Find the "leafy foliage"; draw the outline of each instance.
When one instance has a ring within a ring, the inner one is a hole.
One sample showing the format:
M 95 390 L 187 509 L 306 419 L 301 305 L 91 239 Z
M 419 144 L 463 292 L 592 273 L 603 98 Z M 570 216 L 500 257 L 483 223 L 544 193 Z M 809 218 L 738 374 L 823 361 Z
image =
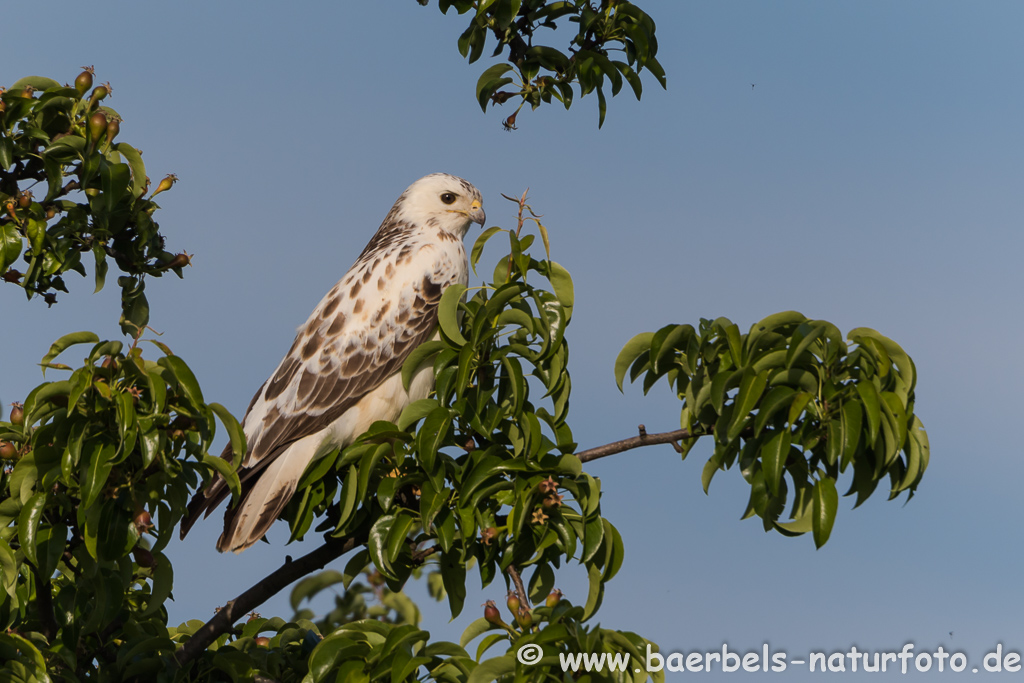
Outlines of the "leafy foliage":
M 207 453 L 215 434 L 215 415 L 222 419 L 234 438 L 245 441 L 238 423 L 219 405 L 205 403 L 197 381 L 184 361 L 158 343 L 163 355 L 155 361 L 144 358 L 138 346 L 125 351 L 120 341 L 101 342 L 93 333 L 74 333 L 57 340 L 43 359 L 43 367 L 71 373 L 67 379 L 45 382 L 30 393 L 20 414 L 0 424 L 0 439 L 16 448 L 0 474 L 0 561 L 3 589 L 0 593 L 0 627 L 25 634 L 27 641 L 16 646 L 20 655 L 5 665 L 8 670 L 45 660 L 50 671 L 68 680 L 78 680 L 100 665 L 106 675 L 118 681 L 161 669 L 159 655 L 170 655 L 174 646 L 166 627 L 164 602 L 170 597 L 173 581 L 172 563 L 162 552 L 183 514 L 189 493 L 208 470 L 223 471 L 237 491 L 237 478 L 225 462 Z M 89 353 L 77 369 L 53 362 L 63 351 L 85 343 Z
M 527 104 L 534 109 L 555 99 L 569 109 L 574 99 L 574 85 L 582 97 L 596 92 L 599 109 L 599 128 L 604 123 L 607 106 L 605 88 L 609 83 L 612 97 L 618 94 L 627 83 L 638 101 L 642 93 L 641 73 L 646 69 L 664 89 L 667 84 L 665 73 L 656 57 L 658 47 L 654 20 L 635 5 L 624 0 L 579 0 L 550 2 L 546 0 L 438 0 L 439 9 L 446 14 L 452 7 L 460 14 L 473 13 L 469 25 L 457 41 L 460 53 L 472 63 L 482 56 L 489 34 L 497 43 L 492 57 L 500 56 L 508 47 L 507 64 L 497 64 L 486 69 L 479 78 L 476 89 L 477 102 L 485 112 L 489 103 L 499 105 L 518 97 L 521 101 L 515 112 L 504 120 L 507 129 L 515 129 L 517 113 Z M 565 51 L 534 42 L 535 34 L 541 29 L 556 29 L 558 20 L 576 24 L 576 32 Z M 612 51 L 622 53 L 623 60 L 609 58 Z M 510 84 L 519 90 L 501 90 Z M 418 0 L 423 6 L 430 0 Z
M 728 319 L 702 320 L 699 331 L 688 325 L 669 325 L 656 332 L 637 335 L 621 351 L 614 370 L 620 390 L 627 373 L 633 382 L 642 378 L 645 393 L 663 377 L 683 403 L 680 426 L 690 434 L 680 442 L 683 458 L 701 435 L 713 435 L 714 450 L 701 475 L 705 493 L 715 473 L 736 464 L 752 491 L 744 518 L 757 514 L 767 530 L 775 529 L 787 535 L 811 531 L 818 548 L 829 539 L 837 508 L 836 481 L 841 473 L 852 470 L 852 480 L 847 495 L 856 495 L 856 506 L 868 498 L 885 475 L 890 478 L 890 500 L 906 490 L 911 498 L 929 462 L 929 444 L 920 419 L 914 413 L 915 366 L 899 344 L 868 328 L 856 328 L 848 334 L 851 347 L 832 323 L 808 319 L 796 312 L 782 312 L 754 324 L 745 336 Z M 789 500 L 789 521 L 779 521 Z
M 109 96 L 110 84 L 93 87 L 91 66 L 79 76 L 73 88 L 48 78 L 28 76 L 0 93 L 0 260 L 0 275 L 5 282 L 20 285 L 30 298 L 38 293 L 50 305 L 56 302 L 56 291 L 68 292 L 63 276 L 70 270 L 85 276 L 82 254 L 93 253 L 96 292 L 104 286 L 109 256 L 124 274 L 117 279 L 122 291 L 122 330 L 137 337 L 149 320 L 149 308 L 144 292 L 145 275 L 158 277 L 170 269 L 180 276 L 190 257 L 168 253 L 153 214 L 159 207 L 152 198 L 170 187 L 177 178 L 169 175 L 148 198 L 149 183 L 141 151 L 122 141 L 115 142 L 122 118 L 113 108 L 99 104 Z M 20 255 L 28 267 L 24 273 L 13 268 Z

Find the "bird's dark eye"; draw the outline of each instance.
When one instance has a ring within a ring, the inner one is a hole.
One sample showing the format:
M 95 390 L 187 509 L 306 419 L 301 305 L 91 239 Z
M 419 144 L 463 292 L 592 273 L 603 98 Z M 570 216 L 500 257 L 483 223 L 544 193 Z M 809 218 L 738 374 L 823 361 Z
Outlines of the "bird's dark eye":
M 444 204 L 451 205 L 456 201 L 457 195 L 451 192 L 446 192 L 439 196 L 441 200 Z

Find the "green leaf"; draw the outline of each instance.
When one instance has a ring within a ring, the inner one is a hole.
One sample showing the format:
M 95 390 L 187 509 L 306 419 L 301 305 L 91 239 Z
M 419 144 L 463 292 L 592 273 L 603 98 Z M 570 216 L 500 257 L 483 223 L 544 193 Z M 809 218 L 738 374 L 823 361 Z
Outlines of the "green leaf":
M 238 475 L 233 465 L 225 459 L 205 453 L 201 454 L 201 462 L 216 471 L 224 480 L 232 494 L 232 506 L 237 502 L 241 494 L 241 488 Z
M 13 683 L 33 683 L 37 681 L 46 682 L 50 680 L 46 675 L 47 668 L 45 660 L 39 649 L 29 640 L 15 633 L 0 633 L 0 653 L 3 657 L 0 661 L 5 663 L 10 662 L 10 668 L 5 665 L 3 680 Z M 37 675 L 30 674 L 28 669 L 23 662 L 26 657 L 30 659 Z M 20 676 L 12 672 L 16 672 L 20 670 L 25 676 Z
M 835 419 L 829 420 L 827 424 L 827 434 L 825 447 L 826 459 L 830 465 L 836 465 L 840 460 L 842 453 L 843 443 L 842 422 L 841 417 Z
M 406 545 L 407 538 L 410 530 L 413 526 L 414 520 L 412 516 L 407 514 L 398 514 L 389 532 L 386 547 L 387 557 L 390 564 L 395 564 L 398 560 L 402 550 Z
M 642 83 L 638 74 L 631 68 L 627 65 L 621 62 L 614 62 L 614 63 L 631 87 L 637 100 L 641 100 L 642 90 Z
M 550 244 L 549 235 L 546 227 L 537 220 L 537 227 L 542 239 L 545 249 L 545 256 L 548 261 L 550 261 Z
M 712 455 L 705 464 L 702 470 L 701 480 L 704 493 L 708 494 L 710 483 L 717 472 L 722 469 L 722 464 L 723 456 L 720 448 L 716 448 Z
M 87 452 L 83 453 L 83 463 L 86 469 L 82 482 L 82 505 L 87 508 L 91 507 L 97 501 L 105 486 L 111 470 L 116 450 L 112 444 L 106 444 L 92 439 L 84 445 Z
M 459 645 L 464 648 L 475 639 L 484 633 L 494 628 L 484 617 L 480 617 L 469 624 L 463 632 L 460 638 Z
M 758 413 L 756 417 L 754 426 L 755 430 L 755 436 L 759 436 L 770 419 L 780 408 L 782 408 L 792 399 L 796 392 L 793 388 L 786 386 L 777 386 L 772 388 L 764 398 L 758 408 Z
M 180 388 L 192 405 L 197 408 L 204 405 L 203 396 L 198 382 L 195 376 L 184 360 L 177 356 L 170 355 L 159 358 L 158 364 L 170 370 L 173 376 L 177 381 Z
M 880 405 L 896 430 L 896 440 L 898 449 L 902 449 L 906 442 L 907 436 L 907 416 L 905 407 L 898 396 L 892 392 L 887 391 L 880 394 L 882 400 Z
M 818 325 L 812 329 L 794 345 L 790 347 L 787 357 L 786 368 L 789 369 L 796 363 L 809 347 L 813 343 L 825 332 L 826 328 L 824 325 Z M 797 339 L 799 332 L 794 334 L 793 339 Z M 801 326 L 801 330 L 807 327 Z
M 811 393 L 816 393 L 818 389 L 818 379 L 815 374 L 805 370 L 799 369 L 795 369 L 787 370 L 781 369 L 772 373 L 769 379 L 769 384 L 773 386 L 783 385 L 801 389 Z
M 169 559 L 161 552 L 153 552 L 156 565 L 153 571 L 153 589 L 146 606 L 140 616 L 146 617 L 157 613 L 170 596 L 173 585 L 173 567 Z
M 131 181 L 132 195 L 137 198 L 141 196 L 144 190 L 146 183 L 146 175 L 145 166 L 140 153 L 133 147 L 125 143 L 121 142 L 113 145 L 113 148 L 125 157 L 131 172 Z
M 127 164 L 118 163 L 116 164 L 103 164 L 100 169 L 101 181 L 101 187 L 105 201 L 106 212 L 112 212 L 127 192 L 131 179 L 131 170 Z
M 775 522 L 775 526 L 780 528 L 784 533 L 784 535 L 801 535 L 813 530 L 813 514 L 806 514 L 789 522 Z
M 38 566 L 36 535 L 46 501 L 47 493 L 42 491 L 34 494 L 21 510 L 18 520 L 18 539 L 21 544 L 21 548 L 26 558 L 31 564 Z
M 473 269 L 474 274 L 476 274 L 476 267 L 482 254 L 486 242 L 495 234 L 500 231 L 504 231 L 504 229 L 497 226 L 494 226 L 483 231 L 475 241 L 470 254 L 470 264 Z
M 435 399 L 420 399 L 409 404 L 403 410 L 395 424 L 401 430 L 405 431 L 415 423 L 428 415 L 440 406 L 439 402 Z
M 19 90 L 27 87 L 31 87 L 38 91 L 44 91 L 52 89 L 57 89 L 61 88 L 61 84 L 53 79 L 39 76 L 28 76 L 20 79 L 11 86 L 10 90 Z
M 94 293 L 98 293 L 104 287 L 106 274 L 108 270 L 108 263 L 106 259 L 106 253 L 102 245 L 97 243 L 93 245 L 92 251 L 94 255 L 95 265 L 95 286 Z
M 791 446 L 791 432 L 787 429 L 782 429 L 770 437 L 761 450 L 762 463 L 765 474 L 765 481 L 773 497 L 779 495 L 779 486 L 785 467 L 786 460 Z
M 880 399 L 877 390 L 871 382 L 867 381 L 860 381 L 855 384 L 856 390 L 861 399 L 868 422 L 868 445 L 873 444 L 877 438 L 881 419 L 881 414 Z
M 838 495 L 833 478 L 825 477 L 815 483 L 812 496 L 812 524 L 814 541 L 817 548 L 821 548 L 828 540 L 832 530 L 838 506 Z
M 442 295 L 438 309 L 438 323 L 443 334 L 457 346 L 461 347 L 467 344 L 467 340 L 462 335 L 459 326 L 459 304 L 468 287 L 460 283 L 449 285 Z
M 456 618 L 462 611 L 466 596 L 466 564 L 458 553 L 454 551 L 445 551 L 442 556 L 439 563 L 443 583 L 448 600 L 452 619 Z
M 0 588 L 9 595 L 14 595 L 17 582 L 18 572 L 18 564 L 15 557 L 15 553 L 6 540 L 0 537 Z M 4 604 L 4 599 L 0 595 L 0 605 Z
M 335 570 L 326 570 L 314 575 L 305 577 L 297 583 L 290 596 L 290 603 L 293 610 L 298 611 L 300 605 L 303 600 L 310 600 L 323 590 L 331 586 L 344 582 L 345 577 L 342 573 Z
M 571 318 L 571 314 L 574 304 L 574 289 L 572 279 L 568 271 L 561 265 L 550 260 L 547 276 L 552 285 L 556 297 L 566 311 L 567 318 Z
M 731 441 L 738 437 L 746 423 L 746 419 L 760 399 L 767 385 L 768 374 L 767 370 L 757 373 L 748 370 L 744 375 L 735 401 L 735 407 L 731 423 L 728 429 L 728 440 Z
M 244 432 L 241 426 L 235 417 L 222 405 L 218 403 L 210 403 L 209 408 L 214 412 L 224 425 L 229 434 L 232 452 L 239 456 L 244 456 L 247 451 L 246 441 Z
M 17 231 L 16 226 L 12 223 L 0 224 L 0 275 L 6 272 L 8 268 L 16 262 L 21 253 L 23 244 L 23 240 Z
M 8 171 L 14 163 L 14 151 L 13 140 L 4 134 L 0 136 L 0 166 L 4 171 Z
M 808 392 L 799 392 L 794 396 L 788 413 L 787 424 L 791 426 L 797 425 L 799 419 L 808 404 L 813 400 L 814 396 Z
M 403 386 L 406 391 L 409 390 L 413 377 L 416 373 L 428 360 L 447 347 L 443 341 L 437 340 L 432 340 L 424 343 L 415 348 L 409 355 L 403 363 L 402 370 L 402 376 Z
M 587 600 L 584 607 L 584 613 L 583 620 L 589 619 L 599 608 L 603 600 L 604 584 L 602 572 L 596 565 L 591 565 L 587 567 L 588 573 L 589 587 Z
M 33 218 L 27 219 L 26 232 L 30 246 L 34 255 L 41 255 L 45 252 L 46 232 L 47 225 L 45 221 L 37 220 Z
M 61 337 L 50 346 L 49 350 L 39 363 L 44 366 L 44 374 L 45 372 L 45 366 L 50 363 L 65 350 L 71 346 L 78 344 L 89 343 L 97 343 L 100 339 L 95 333 L 85 331 L 81 332 L 71 333 Z
M 444 443 L 452 418 L 449 408 L 440 406 L 432 411 L 425 419 L 417 433 L 417 449 L 424 468 L 429 474 L 434 470 L 436 457 L 438 450 Z
M 623 392 L 623 381 L 630 366 L 641 354 L 650 349 L 651 342 L 654 336 L 653 332 L 645 332 L 634 336 L 623 348 L 618 355 L 615 362 L 614 371 L 617 387 Z
M 476 96 L 482 110 L 486 112 L 486 106 L 490 99 L 491 95 L 504 85 L 512 82 L 512 79 L 503 75 L 514 68 L 510 63 L 500 63 L 490 67 L 483 72 L 479 78 L 476 87 Z M 470 62 L 475 61 L 471 57 Z
M 396 519 L 396 515 L 389 514 L 379 517 L 370 530 L 367 546 L 371 557 L 376 567 L 385 577 L 398 580 L 387 556 L 387 541 Z
M 845 470 L 849 462 L 855 457 L 862 429 L 862 412 L 859 402 L 848 400 L 843 404 L 841 419 L 843 438 L 843 449 L 840 464 L 841 470 Z
M 501 680 L 506 676 L 513 673 L 516 667 L 516 660 L 512 654 L 507 654 L 500 657 L 489 659 L 482 662 L 471 671 L 466 683 L 489 683 L 493 681 Z

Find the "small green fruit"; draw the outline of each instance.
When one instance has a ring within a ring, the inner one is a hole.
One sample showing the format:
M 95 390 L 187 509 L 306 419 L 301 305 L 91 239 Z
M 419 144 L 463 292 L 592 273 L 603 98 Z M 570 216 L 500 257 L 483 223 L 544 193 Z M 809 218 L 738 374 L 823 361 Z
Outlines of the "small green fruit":
M 162 192 L 168 191 L 179 178 L 174 174 L 170 174 L 161 180 L 156 190 L 150 198 L 154 197 Z
M 138 532 L 141 534 L 153 528 L 153 526 L 150 513 L 146 509 L 141 509 L 136 515 L 134 519 L 134 523 Z
M 521 605 L 521 603 L 516 592 L 509 590 L 507 597 L 506 604 L 514 619 L 519 612 Z
M 18 449 L 13 443 L 6 441 L 0 441 L 0 460 L 12 460 L 17 458 L 18 454 Z
M 133 551 L 133 555 L 137 564 L 141 567 L 153 569 L 157 564 L 157 562 L 151 551 L 138 545 Z
M 94 68 L 91 66 L 86 67 L 81 67 L 84 69 L 75 80 L 75 87 L 81 97 L 92 87 L 93 81 Z
M 162 268 L 164 269 L 181 268 L 191 264 L 191 257 L 193 256 L 186 253 L 177 254 L 177 255 Z
M 108 121 L 106 115 L 102 112 L 96 112 L 89 117 L 88 124 L 88 129 L 90 137 L 94 142 L 99 140 L 102 135 L 106 132 L 108 125 Z
M 488 622 L 496 626 L 503 627 L 506 625 L 501 618 L 500 613 L 493 600 L 488 600 L 485 604 L 484 617 Z

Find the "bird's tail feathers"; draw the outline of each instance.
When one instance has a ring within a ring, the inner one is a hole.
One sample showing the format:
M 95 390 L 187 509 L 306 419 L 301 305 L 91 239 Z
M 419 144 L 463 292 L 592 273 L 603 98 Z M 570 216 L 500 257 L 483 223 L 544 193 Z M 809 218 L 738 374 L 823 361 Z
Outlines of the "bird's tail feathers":
M 290 500 L 307 466 L 315 454 L 315 449 L 301 441 L 293 444 L 273 460 L 260 475 L 237 507 L 225 511 L 225 530 L 219 538 L 217 546 L 218 550 L 239 553 L 253 545 L 264 536 Z
M 187 507 L 187 512 L 180 525 L 180 538 L 184 539 L 192 527 L 200 518 L 200 512 L 205 520 L 212 512 L 230 493 L 225 481 L 219 474 L 215 474 L 212 480 L 204 487 L 198 490 L 193 496 Z M 234 454 L 229 443 L 225 447 L 220 457 L 228 462 L 232 462 Z

